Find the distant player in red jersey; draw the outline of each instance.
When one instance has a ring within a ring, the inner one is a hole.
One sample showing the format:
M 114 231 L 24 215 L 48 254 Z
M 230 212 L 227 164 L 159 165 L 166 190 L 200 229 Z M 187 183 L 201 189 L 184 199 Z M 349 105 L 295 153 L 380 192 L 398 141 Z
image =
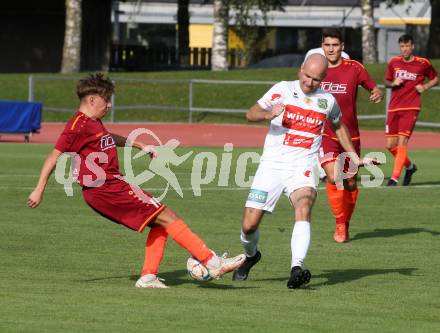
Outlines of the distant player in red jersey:
M 213 278 L 219 278 L 226 273 L 238 268 L 245 261 L 245 255 L 240 255 L 232 258 L 218 257 L 175 213 L 148 193 L 124 181 L 120 172 L 118 164 L 117 146 L 125 146 L 127 139 L 116 134 L 109 133 L 101 121 L 112 106 L 110 100 L 114 90 L 113 83 L 101 74 L 96 74 L 79 81 L 77 85 L 77 94 L 80 101 L 79 110 L 67 124 L 57 141 L 55 147 L 44 162 L 37 185 L 28 198 L 28 207 L 35 208 L 40 204 L 48 180 L 56 165 L 58 157 L 63 153 L 75 154 L 74 176 L 82 187 L 82 193 L 85 201 L 93 210 L 108 219 L 140 233 L 147 226 L 151 228 L 146 241 L 146 254 L 141 276 L 134 286 L 141 288 L 169 288 L 156 276 L 162 258 L 168 235 L 205 265 Z M 158 155 L 155 148 L 136 141 L 129 144 L 150 154 L 153 159 Z
M 421 106 L 421 94 L 427 90 L 438 84 L 438 75 L 429 60 L 413 55 L 414 45 L 412 36 L 408 35 L 402 35 L 398 40 L 400 51 L 400 56 L 394 57 L 390 60 L 387 66 L 385 80 L 386 86 L 392 88 L 391 98 L 388 108 L 386 128 L 387 148 L 395 158 L 393 172 L 387 186 L 397 186 L 401 172 L 405 165 L 406 171 L 402 185 L 406 186 L 410 184 L 412 176 L 417 170 L 417 166 L 408 159 L 408 150 L 407 146 L 417 119 Z
M 356 106 L 358 87 L 360 85 L 370 92 L 370 101 L 378 103 L 382 100 L 383 94 L 361 63 L 356 61 L 342 58 L 341 56 L 344 46 L 341 32 L 334 28 L 323 29 L 322 47 L 329 64 L 327 75 L 321 82 L 321 89 L 331 93 L 336 99 L 340 107 L 342 115 L 342 122 L 348 127 L 353 145 L 356 149 L 358 156 L 360 153 L 360 136 L 357 117 Z M 341 243 L 349 240 L 349 224 L 357 200 L 358 194 L 356 175 L 344 180 L 344 190 L 338 189 L 335 182 L 336 162 L 339 156 L 344 150 L 331 127 L 326 123 L 324 131 L 320 154 L 321 164 L 327 175 L 327 193 L 329 202 L 336 221 L 336 227 L 334 238 L 336 242 Z

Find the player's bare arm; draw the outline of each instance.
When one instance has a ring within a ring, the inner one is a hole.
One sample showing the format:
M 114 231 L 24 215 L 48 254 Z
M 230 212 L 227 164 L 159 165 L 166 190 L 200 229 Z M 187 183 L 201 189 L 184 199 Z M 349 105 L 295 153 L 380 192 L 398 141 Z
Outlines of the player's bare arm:
M 423 84 L 416 85 L 415 88 L 420 94 L 428 90 L 437 85 L 439 81 L 438 76 L 436 76 L 436 77 Z
M 151 158 L 155 158 L 159 155 L 156 149 L 153 145 L 147 145 L 142 142 L 138 141 L 133 141 L 135 142 L 129 143 L 134 147 L 144 151 L 149 154 Z M 123 147 L 126 145 L 127 139 L 127 138 L 118 134 L 112 133 L 110 133 L 113 138 L 117 147 Z
M 254 122 L 267 120 L 271 120 L 280 115 L 284 110 L 284 105 L 280 104 L 276 104 L 271 107 L 270 111 L 264 109 L 257 103 L 251 107 L 246 114 L 246 117 L 248 121 Z
M 374 103 L 378 103 L 382 101 L 383 97 L 383 92 L 376 86 L 371 90 L 370 94 L 370 98 L 369 96 L 370 101 Z
M 46 159 L 41 170 L 38 182 L 36 186 L 28 198 L 27 201 L 28 206 L 32 208 L 36 208 L 42 200 L 44 191 L 47 184 L 48 180 L 56 165 L 58 157 L 63 153 L 57 149 L 53 149 L 49 154 Z

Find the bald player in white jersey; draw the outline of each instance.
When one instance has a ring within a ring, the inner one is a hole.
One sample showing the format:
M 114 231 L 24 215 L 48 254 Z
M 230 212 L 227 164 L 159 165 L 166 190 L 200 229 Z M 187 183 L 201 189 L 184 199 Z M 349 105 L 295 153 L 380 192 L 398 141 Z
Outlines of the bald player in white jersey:
M 299 81 L 283 81 L 276 84 L 247 112 L 247 119 L 252 122 L 270 120 L 270 127 L 265 142 L 264 149 L 245 207 L 240 238 L 246 254 L 246 260 L 240 268 L 234 271 L 233 280 L 246 280 L 250 270 L 261 258 L 261 254 L 257 247 L 259 236 L 258 228 L 265 212 L 271 213 L 282 193 L 287 195 L 295 211 L 295 220 L 291 240 L 292 259 L 291 264 L 291 274 L 287 284 L 287 288 L 294 289 L 308 283 L 311 277 L 310 271 L 302 267 L 309 247 L 310 235 L 311 210 L 315 200 L 318 181 L 315 159 L 321 143 L 324 122 L 328 119 L 345 150 L 354 154 L 354 161 L 358 166 L 360 162 L 351 141 L 347 128 L 340 121 L 340 109 L 333 96 L 319 88 L 321 81 L 326 75 L 328 65 L 325 57 L 314 53 L 303 64 L 299 72 Z

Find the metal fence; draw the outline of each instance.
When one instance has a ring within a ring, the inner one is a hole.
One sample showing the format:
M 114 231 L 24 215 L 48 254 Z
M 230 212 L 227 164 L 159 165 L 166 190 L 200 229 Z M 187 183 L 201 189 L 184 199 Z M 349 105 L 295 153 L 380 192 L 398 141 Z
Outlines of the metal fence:
M 118 105 L 114 94 L 112 97 L 112 103 L 113 107 L 110 116 L 110 121 L 115 123 L 115 115 L 117 111 L 128 110 L 167 110 L 184 112 L 188 112 L 188 123 L 193 123 L 193 112 L 224 113 L 246 113 L 248 109 L 217 108 L 195 107 L 193 101 L 195 85 L 200 84 L 208 84 L 217 85 L 221 84 L 234 85 L 272 85 L 276 83 L 275 81 L 251 81 L 229 80 L 208 80 L 202 79 L 180 80 L 163 80 L 126 78 L 120 77 L 113 80 L 116 86 L 118 82 L 134 82 L 156 84 L 173 84 L 177 83 L 187 85 L 188 89 L 188 107 L 183 107 L 168 105 L 152 105 L 148 104 L 136 105 Z M 44 80 L 69 80 L 73 81 L 79 79 L 79 77 L 64 77 L 45 75 L 38 75 L 36 76 L 30 75 L 28 79 L 28 101 L 34 101 L 35 89 L 37 81 Z M 358 119 L 364 120 L 367 119 L 385 119 L 386 115 L 387 107 L 391 93 L 391 89 L 386 88 L 386 98 L 384 114 L 358 115 Z M 74 112 L 75 109 L 64 108 L 49 106 L 43 101 L 43 110 L 58 112 Z M 418 121 L 415 126 L 426 127 L 440 128 L 440 123 L 424 122 Z M 433 87 L 432 90 L 440 90 L 440 87 Z M 384 85 L 378 85 L 379 88 L 385 88 Z

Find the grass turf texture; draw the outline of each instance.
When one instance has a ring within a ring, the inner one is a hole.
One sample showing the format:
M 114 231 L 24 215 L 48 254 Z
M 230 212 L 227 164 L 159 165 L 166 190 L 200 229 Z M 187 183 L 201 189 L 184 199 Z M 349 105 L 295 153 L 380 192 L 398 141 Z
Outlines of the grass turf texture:
M 435 332 L 440 324 L 438 313 L 440 308 L 438 276 L 440 228 L 437 223 L 440 204 L 440 182 L 438 178 L 439 151 L 410 151 L 420 170 L 413 178 L 414 187 L 362 189 L 352 223 L 351 242 L 337 245 L 332 239 L 334 224 L 324 190 L 320 190 L 313 214 L 312 243 L 306 262 L 313 275 L 309 288 L 291 291 L 286 288 L 290 264 L 290 239 L 292 223 L 292 211 L 285 197 L 281 198 L 273 215 L 266 216 L 261 226 L 260 248 L 264 258 L 253 270 L 248 281 L 239 283 L 232 282 L 230 274 L 219 281 L 200 283 L 190 279 L 185 272 L 187 253 L 169 239 L 160 274 L 172 288 L 168 290 L 141 290 L 134 288 L 143 259 L 146 234 L 135 233 L 110 222 L 94 213 L 83 201 L 79 188 L 74 185 L 74 196 L 67 198 L 61 186 L 51 178 L 42 205 L 34 211 L 26 207 L 25 201 L 36 182 L 41 164 L 52 146 L 1 144 L 0 229 L 1 268 L 0 273 L 0 332 L 96 332 L 288 332 Z M 184 190 L 184 197 L 180 198 L 172 191 L 164 201 L 182 216 L 194 230 L 216 251 L 228 250 L 232 255 L 240 252 L 239 234 L 243 205 L 247 196 L 247 189 L 236 189 L 233 170 L 228 188 L 218 188 L 216 179 L 210 184 L 202 186 L 202 195 L 196 198 L 190 189 L 190 178 L 193 156 L 174 170 Z M 159 188 L 164 186 L 163 181 L 155 177 L 145 187 Z M 220 159 L 221 149 L 194 148 L 194 154 L 210 150 Z M 148 162 L 144 159 L 134 161 L 137 172 Z M 245 150 L 235 148 L 232 171 L 238 154 Z M 256 165 L 250 165 L 246 176 L 253 175 Z M 387 176 L 392 170 L 387 163 L 383 168 Z M 189 149 L 181 149 L 180 156 Z
M 157 84 L 136 82 L 118 81 L 118 78 L 178 80 L 200 79 L 273 81 L 292 80 L 297 79 L 297 68 L 274 68 L 270 69 L 245 69 L 226 72 L 196 71 L 162 72 L 128 73 L 110 73 L 111 77 L 116 80 L 116 93 L 115 106 L 155 105 L 188 108 L 188 83 L 163 83 Z M 196 83 L 193 88 L 193 107 L 247 109 L 252 105 L 267 91 L 270 85 L 252 85 L 208 84 Z M 40 80 L 36 74 L 35 100 L 42 101 L 44 106 L 74 109 L 78 104 L 75 92 L 75 84 L 77 79 L 87 74 L 83 73 L 80 75 L 70 76 L 58 74 L 50 74 L 60 78 L 73 78 L 69 80 Z M 163 121 L 188 122 L 188 113 L 184 111 L 154 110 L 144 110 L 132 109 L 128 110 L 116 110 L 115 121 Z M 28 74 L 0 74 L 0 100 L 27 100 Z M 440 116 L 436 108 L 437 101 L 440 97 L 440 91 L 429 91 L 424 94 L 422 111 L 419 118 L 420 121 L 440 123 Z M 193 112 L 193 122 L 242 123 L 246 122 L 242 113 L 234 114 Z M 358 111 L 359 115 L 372 114 L 383 115 L 385 111 L 385 102 L 374 104 L 368 102 L 368 94 L 360 87 L 359 92 Z M 43 121 L 64 121 L 70 117 L 72 113 L 62 113 L 43 110 Z M 383 83 L 385 68 L 384 64 L 366 66 L 378 84 Z M 384 129 L 384 120 L 380 120 L 364 120 L 360 121 L 361 128 Z M 432 62 L 436 68 L 440 68 L 440 59 Z M 437 130 L 424 127 L 420 129 Z

